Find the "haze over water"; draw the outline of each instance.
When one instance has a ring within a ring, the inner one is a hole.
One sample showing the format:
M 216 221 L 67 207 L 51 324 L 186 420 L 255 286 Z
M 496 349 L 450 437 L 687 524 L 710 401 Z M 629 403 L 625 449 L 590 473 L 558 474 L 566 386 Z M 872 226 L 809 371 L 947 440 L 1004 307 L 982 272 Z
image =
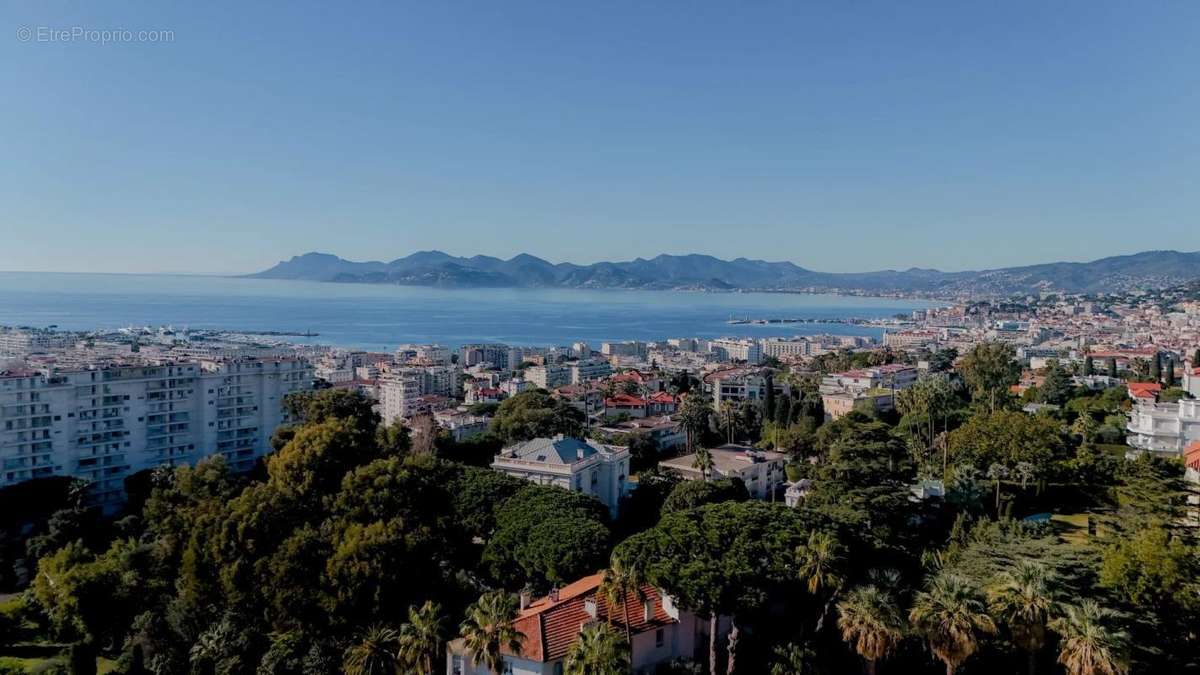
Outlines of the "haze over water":
M 837 324 L 727 325 L 729 318 L 882 318 L 935 304 L 921 301 L 827 295 L 552 289 L 445 289 L 384 285 L 362 285 L 199 276 L 0 273 L 0 325 L 56 326 L 65 330 L 169 325 L 194 328 L 318 333 L 314 338 L 289 337 L 284 339 L 384 351 L 405 342 L 436 342 L 453 347 L 468 342 L 501 342 L 516 345 L 564 345 L 581 339 L 598 348 L 600 341 L 665 339 L 670 337 L 783 336 L 829 333 L 880 336 L 878 328 Z

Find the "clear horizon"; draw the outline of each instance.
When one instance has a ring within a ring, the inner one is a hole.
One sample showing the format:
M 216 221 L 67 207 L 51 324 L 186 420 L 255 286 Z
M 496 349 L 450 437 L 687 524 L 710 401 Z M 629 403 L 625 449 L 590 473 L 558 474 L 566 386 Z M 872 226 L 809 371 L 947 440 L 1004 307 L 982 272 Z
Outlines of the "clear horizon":
M 627 1 L 575 7 L 522 1 L 493 6 L 369 2 L 348 10 L 316 2 L 289 3 L 286 10 L 223 2 L 197 5 L 54 1 L 6 4 L 0 50 L 4 137 L 0 187 L 0 270 L 246 275 L 310 250 L 354 260 L 391 259 L 421 250 L 508 258 L 520 252 L 582 264 L 674 252 L 788 261 L 819 272 L 859 272 L 917 267 L 953 272 L 1063 261 L 1079 262 L 1155 249 L 1200 251 L 1200 194 L 1192 184 L 1200 169 L 1200 63 L 1200 4 L 1170 1 L 1143 7 L 1113 2 L 966 6 L 959 3 L 815 5 L 775 2 L 737 8 L 715 3 L 648 6 Z M 97 31 L 118 31 L 115 43 L 96 40 Z

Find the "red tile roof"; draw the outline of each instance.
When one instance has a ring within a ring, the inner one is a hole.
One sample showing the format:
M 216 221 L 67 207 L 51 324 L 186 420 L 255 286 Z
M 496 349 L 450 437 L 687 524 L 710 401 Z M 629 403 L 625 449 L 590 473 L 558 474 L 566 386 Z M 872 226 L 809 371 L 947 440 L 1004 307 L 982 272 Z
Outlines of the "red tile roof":
M 650 398 L 650 400 L 656 403 L 673 404 L 677 403 L 677 398 L 668 392 L 662 391 L 653 394 Z
M 651 615 L 648 619 L 641 599 L 631 595 L 623 606 L 609 607 L 607 602 L 596 595 L 603 578 L 603 573 L 597 573 L 574 582 L 558 590 L 557 601 L 548 596 L 536 600 L 518 615 L 515 626 L 523 635 L 520 657 L 541 662 L 551 662 L 563 658 L 578 636 L 582 627 L 593 620 L 607 621 L 610 617 L 616 631 L 624 633 L 624 614 L 628 611 L 630 629 L 636 634 L 675 623 L 662 606 L 662 598 L 657 589 L 647 585 L 642 588 L 642 596 L 651 606 Z M 589 598 L 597 601 L 597 615 L 595 619 L 586 611 Z
M 1200 441 L 1194 441 L 1184 449 L 1184 457 L 1186 466 L 1195 469 L 1200 469 Z
M 1155 399 L 1162 388 L 1162 384 L 1150 382 L 1130 382 L 1127 389 L 1132 397 L 1145 399 Z

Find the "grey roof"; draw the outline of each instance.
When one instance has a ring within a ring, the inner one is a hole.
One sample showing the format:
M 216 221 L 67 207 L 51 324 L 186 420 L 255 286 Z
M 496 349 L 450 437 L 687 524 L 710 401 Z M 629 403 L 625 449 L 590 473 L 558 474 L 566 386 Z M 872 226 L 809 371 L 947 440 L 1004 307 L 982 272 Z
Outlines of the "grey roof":
M 581 449 L 583 460 L 598 453 L 598 449 L 579 439 L 561 436 L 557 436 L 553 438 L 536 438 L 511 447 L 505 450 L 504 455 L 517 458 L 553 464 L 560 464 L 569 465 L 579 461 Z

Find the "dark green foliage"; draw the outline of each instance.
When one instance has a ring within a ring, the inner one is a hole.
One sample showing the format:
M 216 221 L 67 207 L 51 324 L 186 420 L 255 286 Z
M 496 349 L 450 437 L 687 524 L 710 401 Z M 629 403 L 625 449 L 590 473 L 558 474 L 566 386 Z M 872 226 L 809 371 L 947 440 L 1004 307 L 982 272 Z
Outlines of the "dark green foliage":
M 610 547 L 606 508 L 594 498 L 557 487 L 530 484 L 523 488 L 505 502 L 496 514 L 496 527 L 483 552 L 483 561 L 494 578 L 506 588 L 518 589 L 528 585 L 542 589 L 568 582 L 602 567 Z
M 747 501 L 749 494 L 742 480 L 737 478 L 706 481 L 684 481 L 675 486 L 663 504 L 662 511 L 663 515 L 696 508 L 709 504 L 732 501 Z
M 542 437 L 550 437 L 560 434 L 568 436 L 580 436 L 584 425 L 584 417 L 581 411 L 554 397 L 544 390 L 529 390 L 516 395 L 502 402 L 497 410 L 490 429 L 507 444 Z

